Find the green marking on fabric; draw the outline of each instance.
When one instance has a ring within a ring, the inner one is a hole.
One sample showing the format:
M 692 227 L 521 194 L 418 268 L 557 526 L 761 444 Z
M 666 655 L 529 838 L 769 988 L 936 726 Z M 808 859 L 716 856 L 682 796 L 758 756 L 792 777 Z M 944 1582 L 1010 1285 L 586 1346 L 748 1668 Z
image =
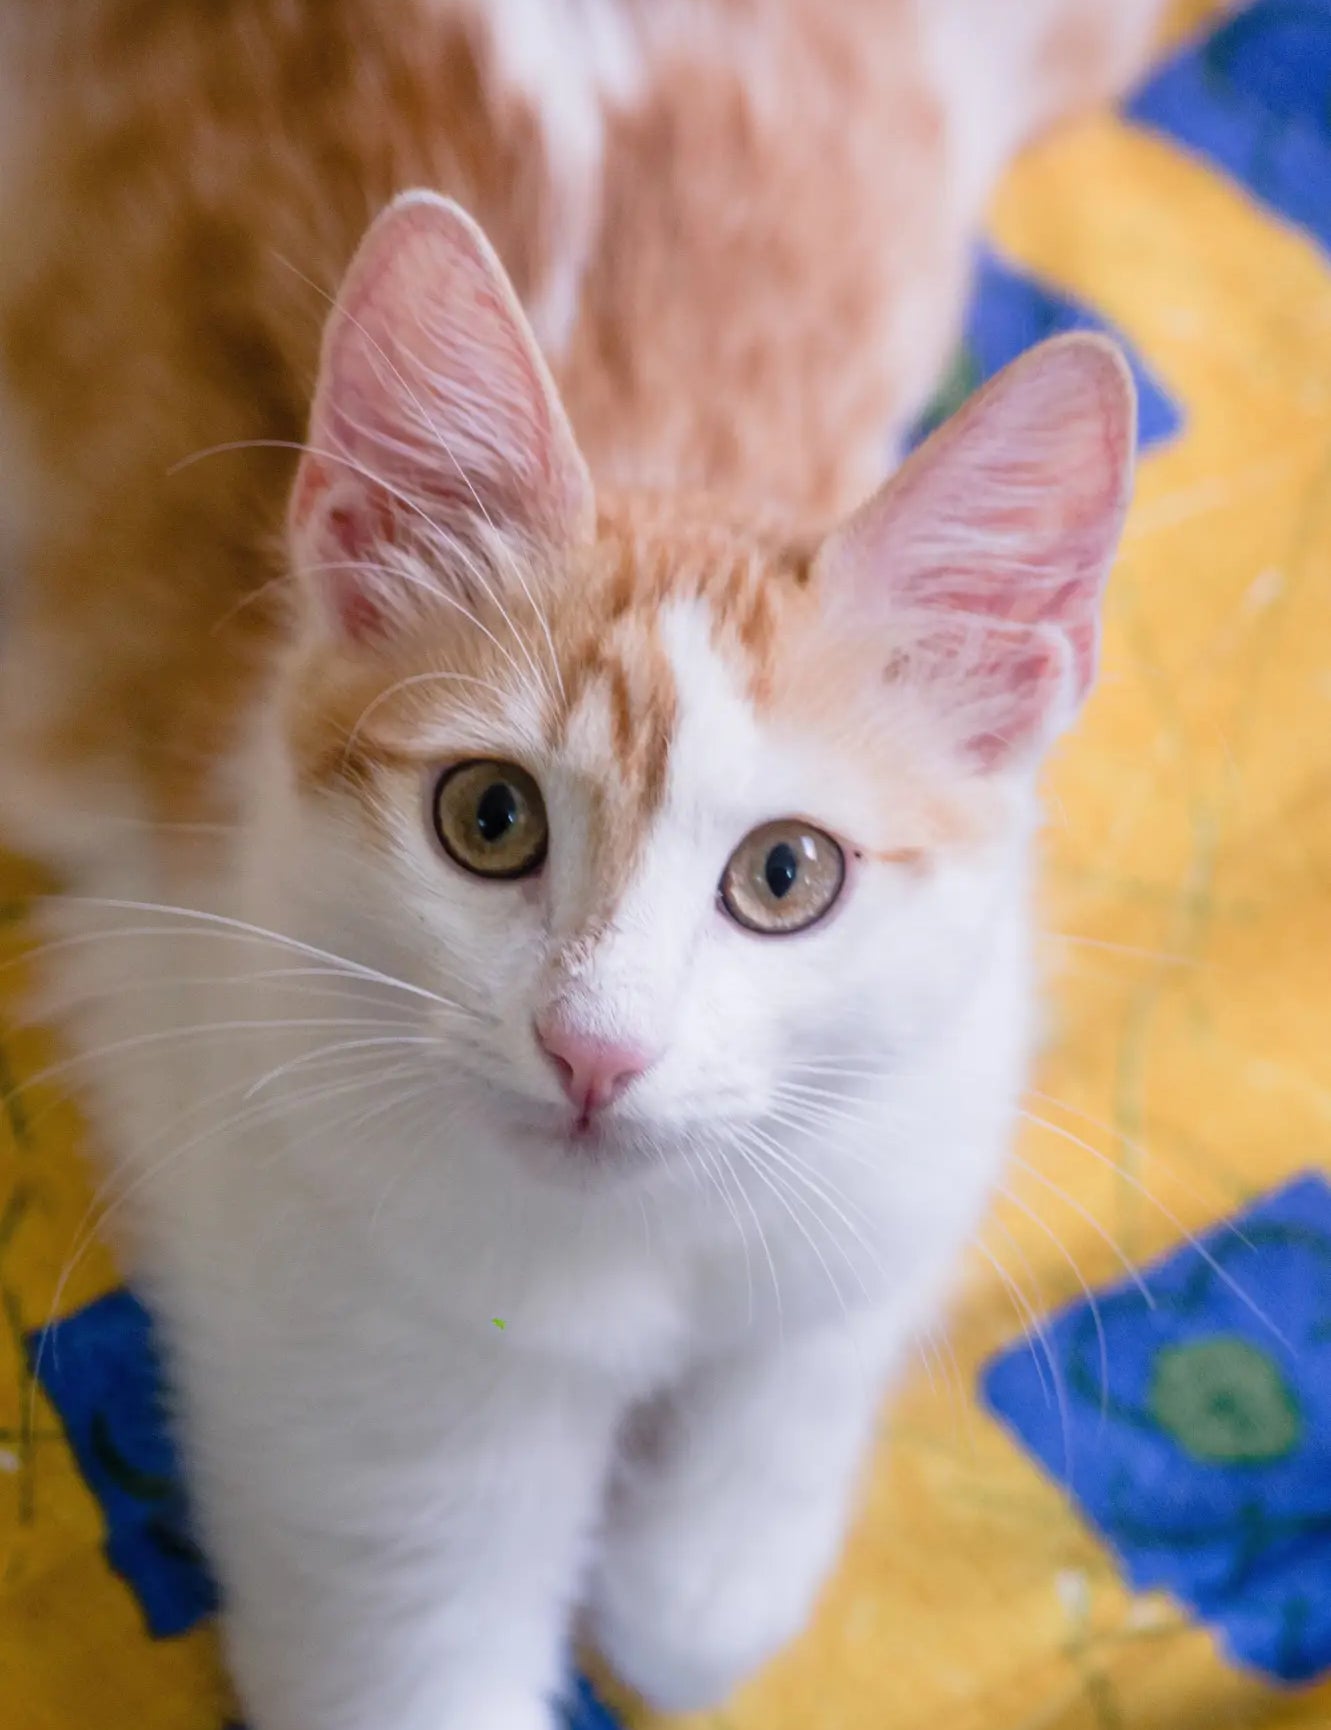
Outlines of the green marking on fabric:
M 1153 1364 L 1149 1403 L 1155 1422 L 1191 1456 L 1203 1463 L 1225 1465 L 1259 1465 L 1283 1459 L 1293 1452 L 1303 1437 L 1303 1412 L 1275 1359 L 1240 1337 L 1221 1335 L 1161 1350 Z

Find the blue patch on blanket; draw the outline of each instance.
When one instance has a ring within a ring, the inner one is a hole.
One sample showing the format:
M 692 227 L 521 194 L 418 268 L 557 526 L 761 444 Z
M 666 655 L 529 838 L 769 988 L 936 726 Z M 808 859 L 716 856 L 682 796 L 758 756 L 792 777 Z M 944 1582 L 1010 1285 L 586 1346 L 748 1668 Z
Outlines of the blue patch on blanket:
M 1045 1325 L 1049 1359 L 1042 1368 L 1026 1342 L 1004 1351 L 983 1372 L 982 1393 L 991 1410 L 1071 1496 L 1108 1543 L 1135 1589 L 1167 1589 L 1217 1632 L 1236 1661 L 1283 1682 L 1303 1682 L 1331 1669 L 1331 1187 L 1318 1175 L 1292 1184 L 1155 1265 L 1144 1275 L 1154 1308 L 1132 1283 L 1071 1305 Z
M 1166 135 L 1225 171 L 1257 199 L 1331 248 L 1331 0 L 1257 0 L 1208 36 L 1188 47 L 1153 77 L 1126 107 L 1127 117 Z
M 1143 450 L 1175 436 L 1182 423 L 1181 413 L 1140 356 L 1118 331 L 1089 307 L 1027 273 L 985 247 L 978 256 L 975 281 L 961 346 L 946 381 L 908 438 L 908 448 L 912 448 L 957 410 L 972 392 L 1033 345 L 1049 337 L 1074 330 L 1093 330 L 1112 336 L 1127 357 L 1137 387 L 1139 404 L 1138 441 Z
M 30 1355 L 41 1385 L 59 1414 L 79 1468 L 100 1505 L 106 1522 L 105 1553 L 111 1566 L 132 1588 L 154 1639 L 181 1635 L 216 1608 L 216 1596 L 199 1551 L 189 1536 L 184 1495 L 163 1409 L 148 1317 L 132 1294 L 117 1290 L 31 1340 Z
M 150 1318 L 135 1296 L 124 1290 L 113 1292 L 29 1340 L 29 1357 L 42 1387 L 60 1417 L 79 1468 L 100 1505 L 106 1525 L 105 1552 L 109 1565 L 125 1582 L 137 1600 L 152 1638 L 180 1636 L 214 1612 L 218 1598 L 204 1558 L 190 1535 L 185 1494 L 166 1416 Z M 579 1680 L 566 1712 L 566 1730 L 618 1730 L 617 1722 L 598 1701 L 588 1683 Z

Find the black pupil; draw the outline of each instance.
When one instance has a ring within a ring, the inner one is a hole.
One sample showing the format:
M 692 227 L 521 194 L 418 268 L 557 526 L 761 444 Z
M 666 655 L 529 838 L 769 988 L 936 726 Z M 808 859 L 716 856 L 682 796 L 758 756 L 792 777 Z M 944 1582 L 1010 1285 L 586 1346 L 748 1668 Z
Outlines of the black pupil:
M 519 811 L 518 799 L 512 787 L 503 781 L 488 786 L 480 798 L 476 810 L 476 826 L 483 840 L 489 844 L 495 844 L 503 840 L 518 819 Z
M 764 876 L 768 889 L 776 900 L 783 899 L 795 885 L 799 872 L 799 862 L 795 851 L 789 844 L 779 843 L 770 850 L 764 863 Z

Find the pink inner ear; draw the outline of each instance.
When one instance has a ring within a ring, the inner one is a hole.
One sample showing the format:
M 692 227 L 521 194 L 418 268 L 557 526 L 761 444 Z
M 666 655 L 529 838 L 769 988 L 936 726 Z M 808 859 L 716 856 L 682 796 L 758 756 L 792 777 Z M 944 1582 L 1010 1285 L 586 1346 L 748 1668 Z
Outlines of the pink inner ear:
M 1047 716 L 1066 692 L 1070 662 L 1065 645 L 1056 633 L 1043 626 L 1012 640 L 1004 633 L 990 633 L 986 654 L 981 654 L 971 676 L 982 687 L 981 698 L 1002 718 L 995 726 L 984 724 L 961 739 L 964 755 L 984 770 L 999 768 L 1004 760 L 1040 738 Z
M 390 622 L 386 596 L 378 583 L 368 580 L 371 565 L 396 543 L 395 517 L 389 497 L 380 489 L 343 480 L 339 502 L 335 463 L 310 456 L 301 465 L 293 493 L 290 517 L 293 540 L 317 548 L 321 555 L 307 570 L 316 581 L 339 632 L 356 643 L 368 643 L 384 635 Z
M 1064 719 L 1057 711 L 1083 699 L 1095 676 L 1101 594 L 1116 548 L 1130 492 L 1136 403 L 1129 375 L 1115 348 L 1103 339 L 1073 335 L 1038 347 L 990 383 L 826 544 L 820 559 L 833 613 L 844 625 L 905 648 L 917 675 L 932 666 L 939 702 L 948 704 L 964 731 L 979 710 L 989 719 L 968 737 L 973 755 L 994 767 L 1009 748 L 1028 747 Z
M 394 544 L 393 514 L 387 496 L 371 492 L 362 506 L 336 505 L 328 510 L 328 529 L 337 546 L 350 559 L 360 560 L 368 556 L 371 550 Z
M 380 639 L 385 635 L 389 623 L 384 609 L 375 594 L 346 573 L 334 573 L 328 583 L 328 596 L 334 619 L 342 635 L 353 643 L 364 644 Z
M 547 370 L 501 267 L 479 230 L 457 207 L 428 195 L 411 195 L 394 203 L 372 227 L 350 269 L 327 328 L 308 441 L 294 488 L 289 518 L 293 551 L 341 628 L 359 638 L 383 624 L 410 599 L 408 576 L 383 566 L 387 548 L 416 546 L 438 562 L 441 583 L 457 576 L 487 532 L 509 533 L 531 546 L 561 544 L 584 529 L 591 512 L 590 484 Z

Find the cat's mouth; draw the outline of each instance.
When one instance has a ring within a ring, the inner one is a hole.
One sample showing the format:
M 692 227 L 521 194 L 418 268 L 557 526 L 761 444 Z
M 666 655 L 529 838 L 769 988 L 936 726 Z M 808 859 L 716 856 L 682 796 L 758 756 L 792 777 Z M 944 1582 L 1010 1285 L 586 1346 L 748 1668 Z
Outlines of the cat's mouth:
M 631 1125 L 622 1119 L 607 1114 L 537 1106 L 529 1114 L 530 1132 L 535 1138 L 560 1149 L 571 1158 L 588 1161 L 611 1157 L 629 1151 L 634 1139 Z
M 491 1072 L 472 1075 L 473 1095 L 492 1136 L 523 1170 L 555 1183 L 632 1182 L 652 1173 L 664 1176 L 687 1160 L 700 1132 L 734 1121 L 752 1122 L 757 1115 L 749 1096 L 733 1090 L 699 1103 L 695 1114 L 662 1116 L 616 1103 L 591 1112 L 570 1103 L 537 1096 L 522 1085 Z
M 525 1168 L 549 1180 L 585 1182 L 590 1176 L 627 1179 L 642 1173 L 651 1163 L 650 1138 L 642 1124 L 617 1113 L 578 1111 L 514 1097 L 509 1113 L 509 1131 L 507 1139 L 513 1153 Z

